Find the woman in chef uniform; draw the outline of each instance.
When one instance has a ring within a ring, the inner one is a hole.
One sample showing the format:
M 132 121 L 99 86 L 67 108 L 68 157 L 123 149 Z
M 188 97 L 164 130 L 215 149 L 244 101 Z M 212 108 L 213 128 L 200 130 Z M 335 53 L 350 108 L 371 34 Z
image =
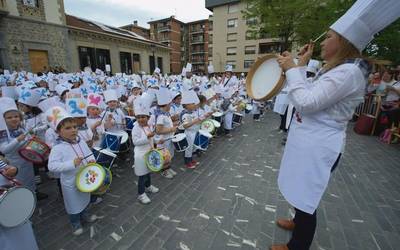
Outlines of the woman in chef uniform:
M 284 229 L 294 231 L 288 244 L 271 246 L 271 250 L 298 250 L 309 249 L 313 239 L 316 227 L 316 210 L 329 181 L 330 175 L 337 165 L 344 147 L 346 127 L 356 107 L 362 102 L 369 72 L 369 64 L 361 58 L 361 52 L 372 39 L 374 35 L 399 17 L 400 2 L 395 0 L 390 0 L 386 2 L 372 0 L 370 1 L 357 1 L 347 13 L 332 25 L 321 45 L 321 57 L 326 61 L 326 65 L 320 70 L 310 85 L 306 78 L 306 65 L 312 54 L 314 45 L 311 43 L 303 47 L 298 66 L 294 63 L 290 52 L 284 52 L 278 59 L 279 64 L 286 74 L 288 95 L 289 99 L 294 105 L 298 113 L 292 122 L 281 164 L 278 180 L 279 188 L 285 199 L 294 207 L 296 212 L 293 220 L 278 220 L 277 224 Z

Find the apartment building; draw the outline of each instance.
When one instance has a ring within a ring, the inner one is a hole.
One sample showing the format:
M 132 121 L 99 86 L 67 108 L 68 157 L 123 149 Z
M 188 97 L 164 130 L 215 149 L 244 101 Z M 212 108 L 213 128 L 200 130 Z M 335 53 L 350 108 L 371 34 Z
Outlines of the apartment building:
M 208 59 L 208 49 L 209 37 L 208 33 L 209 27 L 209 23 L 208 19 L 203 19 L 205 20 L 200 20 L 188 23 L 187 24 L 188 29 L 189 33 L 189 38 L 188 40 L 189 44 L 188 49 L 189 61 L 192 65 L 192 72 L 197 73 L 204 73 L 207 71 Z
M 208 61 L 213 64 L 216 72 L 223 72 L 226 64 L 233 65 L 233 72 L 248 72 L 250 68 L 257 58 L 267 53 L 274 53 L 280 51 L 280 44 L 277 39 L 269 38 L 265 34 L 263 38 L 255 39 L 249 31 L 249 26 L 257 23 L 257 19 L 244 19 L 242 11 L 246 9 L 247 3 L 243 1 L 233 0 L 205 0 L 206 8 L 213 12 L 213 15 L 209 17 L 209 42 Z
M 187 48 L 186 46 L 187 33 L 187 29 L 186 24 L 178 20 L 173 16 L 163 19 L 148 22 L 150 25 L 150 39 L 161 43 L 168 46 L 171 50 L 170 51 L 170 68 L 171 72 L 176 74 L 181 73 L 182 69 L 182 65 L 184 65 L 186 61 L 186 52 Z
M 147 39 L 150 39 L 150 29 L 142 27 L 138 25 L 138 21 L 136 20 L 132 23 L 134 24 L 131 24 L 120 27 L 119 28 L 134 32 L 135 33 Z

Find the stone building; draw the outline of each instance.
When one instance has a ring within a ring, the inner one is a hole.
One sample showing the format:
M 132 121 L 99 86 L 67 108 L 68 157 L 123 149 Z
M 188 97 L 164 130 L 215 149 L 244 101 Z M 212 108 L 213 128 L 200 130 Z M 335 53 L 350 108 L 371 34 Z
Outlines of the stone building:
M 78 17 L 70 15 L 66 15 L 66 20 L 69 36 L 69 51 L 72 59 L 71 67 L 73 71 L 84 69 L 86 66 L 90 66 L 94 71 L 97 68 L 105 70 L 107 64 L 111 66 L 111 73 L 121 72 L 129 74 L 141 72 L 152 73 L 156 67 L 160 68 L 162 73 L 170 73 L 170 47 L 143 37 L 134 32 Z
M 68 31 L 65 22 L 64 5 L 62 0 L 0 0 L 0 68 L 4 68 L 14 70 L 26 70 L 34 72 L 42 71 L 54 66 L 60 66 L 69 70 L 70 58 L 67 50 L 68 44 Z

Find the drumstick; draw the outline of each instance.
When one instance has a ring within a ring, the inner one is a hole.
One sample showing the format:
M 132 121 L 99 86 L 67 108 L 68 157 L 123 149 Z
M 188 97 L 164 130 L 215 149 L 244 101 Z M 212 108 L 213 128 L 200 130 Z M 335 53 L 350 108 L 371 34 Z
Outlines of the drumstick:
M 94 155 L 92 154 L 94 153 L 90 154 L 82 158 L 82 160 L 87 158 Z
M 328 31 L 323 32 L 322 34 L 312 41 L 312 43 L 315 43 L 316 42 L 324 36 L 327 32 Z

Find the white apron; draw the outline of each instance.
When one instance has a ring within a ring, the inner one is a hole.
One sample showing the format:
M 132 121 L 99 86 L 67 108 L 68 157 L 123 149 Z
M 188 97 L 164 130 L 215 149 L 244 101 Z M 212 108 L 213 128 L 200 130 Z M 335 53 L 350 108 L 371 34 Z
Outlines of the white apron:
M 287 107 L 288 107 L 289 99 L 287 93 L 287 92 L 282 91 L 277 95 L 274 106 L 273 111 L 281 115 L 284 115 Z
M 301 123 L 294 117 L 292 122 L 280 168 L 278 180 L 278 185 L 281 192 L 287 201 L 293 206 L 302 211 L 311 214 L 316 210 L 329 181 L 331 168 L 341 152 L 342 146 L 344 142 L 346 125 L 342 123 L 338 123 L 330 118 L 323 110 L 317 113 L 301 116 Z
M 150 173 L 150 172 L 145 163 L 145 160 L 144 155 L 152 148 L 151 145 L 152 142 L 147 137 L 142 127 L 141 128 L 137 122 L 136 122 L 131 132 L 132 136 L 132 141 L 135 147 L 134 148 L 134 166 L 135 164 L 134 170 L 136 175 L 138 176 L 142 176 L 147 174 Z M 148 128 L 145 128 L 148 133 L 150 132 Z

